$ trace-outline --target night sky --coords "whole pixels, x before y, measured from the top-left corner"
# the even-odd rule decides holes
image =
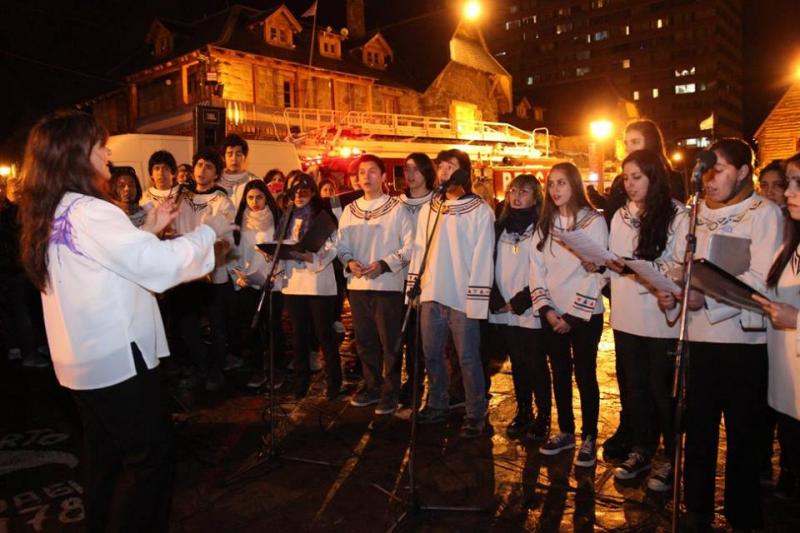
[[[0,111],[0,160],[18,159],[29,126],[44,113],[60,107],[69,106],[120,86],[118,80],[126,71],[126,63],[145,47],[144,38],[154,17],[159,16],[177,20],[195,20],[225,8],[232,3],[221,0],[105,0],[1,0],[2,12],[0,19],[0,72],[2,76],[2,107]],[[800,66],[800,30],[796,22],[797,0],[747,0],[745,21],[745,134],[751,134],[788,86],[795,66]],[[389,24],[394,20],[431,12],[457,0],[366,0],[367,29]],[[320,0],[320,17],[337,27],[344,26],[344,0]],[[483,0],[488,22],[506,12],[510,0]],[[298,15],[310,5],[313,0],[286,0],[286,4]],[[278,4],[273,0],[237,2],[256,8],[267,8]]]

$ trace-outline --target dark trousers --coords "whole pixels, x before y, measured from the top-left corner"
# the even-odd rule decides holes
[[[325,358],[326,370],[326,380],[328,392],[338,391],[342,383],[342,375],[339,350],[335,340],[333,327],[335,307],[335,296],[290,295],[284,294],[284,304],[288,312],[292,326],[292,332],[294,367],[297,376],[296,389],[301,390],[307,389],[310,382],[310,371],[309,358],[310,348],[309,329],[313,328]]]
[[[545,343],[553,377],[553,387],[558,415],[559,430],[566,433],[575,433],[575,427],[572,403],[572,376],[574,367],[575,380],[579,391],[582,414],[582,437],[596,437],[599,413],[599,389],[596,373],[596,362],[598,345],[603,327],[603,314],[594,314],[588,322],[582,322],[565,334],[555,333],[547,321],[543,319]]]
[[[235,293],[239,317],[237,321],[239,334],[243,340],[243,344],[260,357],[256,364],[258,369],[269,370],[269,355],[270,340],[272,339],[275,355],[274,362],[276,370],[282,371],[286,369],[285,350],[285,341],[281,323],[281,317],[283,310],[283,295],[279,292],[270,292],[269,301],[265,299],[256,330],[251,329],[251,324],[256,311],[262,293],[260,289],[247,287]],[[269,315],[271,306],[272,316]]]
[[[400,390],[400,377],[402,361],[402,355],[395,350],[400,334],[402,323],[403,296],[402,292],[361,290],[350,290],[349,295],[356,341],[367,390],[380,390],[384,398],[398,398]]]
[[[550,418],[551,406],[551,387],[550,374],[547,365],[547,353],[545,349],[543,330],[504,325],[500,327],[506,343],[512,366],[512,376],[518,412],[528,414],[532,407],[532,395],[536,405],[537,416]]]
[[[88,532],[148,532],[167,531],[174,476],[174,452],[172,426],[164,385],[158,367],[148,371],[137,346],[132,344],[137,375],[119,384],[95,390],[72,391],[83,423],[86,520]]]
[[[412,308],[409,317],[405,333],[405,354],[406,382],[404,386],[410,394],[415,365],[419,365],[417,386],[422,390],[425,377],[425,359],[423,350],[421,337],[418,337],[418,311]],[[403,317],[405,317],[407,307],[403,306]]]
[[[658,444],[658,439],[653,437],[660,431],[663,435],[665,451],[671,460],[674,454],[674,408],[671,389],[674,365],[674,350],[677,339],[650,338],[614,330],[616,357],[625,375],[626,395],[631,422],[631,442],[645,457],[654,454]]]
[[[224,284],[217,285],[202,281],[195,281],[176,287],[172,295],[173,309],[174,315],[179,325],[179,331],[189,353],[189,359],[203,371],[221,372],[227,350],[226,335],[226,319],[224,311],[224,304],[227,288]],[[202,312],[205,312],[211,327],[211,338],[212,342],[210,351],[202,340],[200,318]]]
[[[778,433],[778,437],[781,449],[781,467],[789,470],[795,477],[800,475],[800,420],[794,418],[785,414],[778,412],[777,415]]]
[[[725,515],[732,528],[761,528],[763,523],[760,501],[759,466],[759,437],[760,419],[763,401],[762,375],[767,371],[767,350],[765,344],[754,345],[692,342],[690,346],[690,355],[687,402],[684,480],[686,509],[703,516],[713,516],[714,498],[720,418],[724,414],[727,440],[727,450],[725,462]]]
[[[22,272],[6,276],[1,276],[0,283],[0,317],[9,347],[19,348],[23,356],[29,356],[35,354],[39,345],[45,345],[43,332],[41,326],[41,316],[40,295]]]

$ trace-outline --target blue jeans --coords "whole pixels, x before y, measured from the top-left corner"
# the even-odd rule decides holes
[[[484,377],[480,356],[480,320],[467,318],[466,314],[436,302],[424,302],[421,306],[421,319],[422,341],[426,367],[429,380],[429,388],[427,406],[438,409],[449,409],[449,376],[445,354],[445,347],[448,339],[447,332],[451,333],[459,359],[466,397],[466,415],[470,418],[485,418],[487,410],[487,404]]]

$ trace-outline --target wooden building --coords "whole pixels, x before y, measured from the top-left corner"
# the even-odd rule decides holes
[[[794,82],[772,110],[753,136],[758,144],[758,159],[762,166],[776,159],[784,159],[800,151],[800,82]]]
[[[326,129],[327,125],[389,128],[400,122],[421,124],[432,117],[446,120],[448,132],[440,135],[460,137],[475,128],[475,121],[491,122],[512,109],[511,76],[490,54],[479,28],[452,15],[423,18],[396,24],[384,31],[364,32],[363,0],[347,0],[347,28],[336,29],[318,24],[313,30],[310,18],[299,18],[283,4],[264,12],[238,5],[193,23],[155,19],[145,37],[150,52],[135,61],[124,79],[127,87],[88,102],[94,113],[113,134],[133,132],[145,133],[192,134],[192,111],[197,104],[225,106],[228,129],[253,138],[280,139]]]

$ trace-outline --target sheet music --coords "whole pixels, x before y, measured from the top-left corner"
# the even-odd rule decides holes
[[[648,261],[643,260],[623,259],[624,263],[644,282],[656,290],[668,292],[674,294],[680,294],[681,288],[671,279],[664,273],[658,270]]]
[[[565,244],[583,261],[590,262],[600,266],[604,266],[607,260],[617,260],[617,256],[591,238],[585,230],[581,229],[560,233],[557,237]]]

